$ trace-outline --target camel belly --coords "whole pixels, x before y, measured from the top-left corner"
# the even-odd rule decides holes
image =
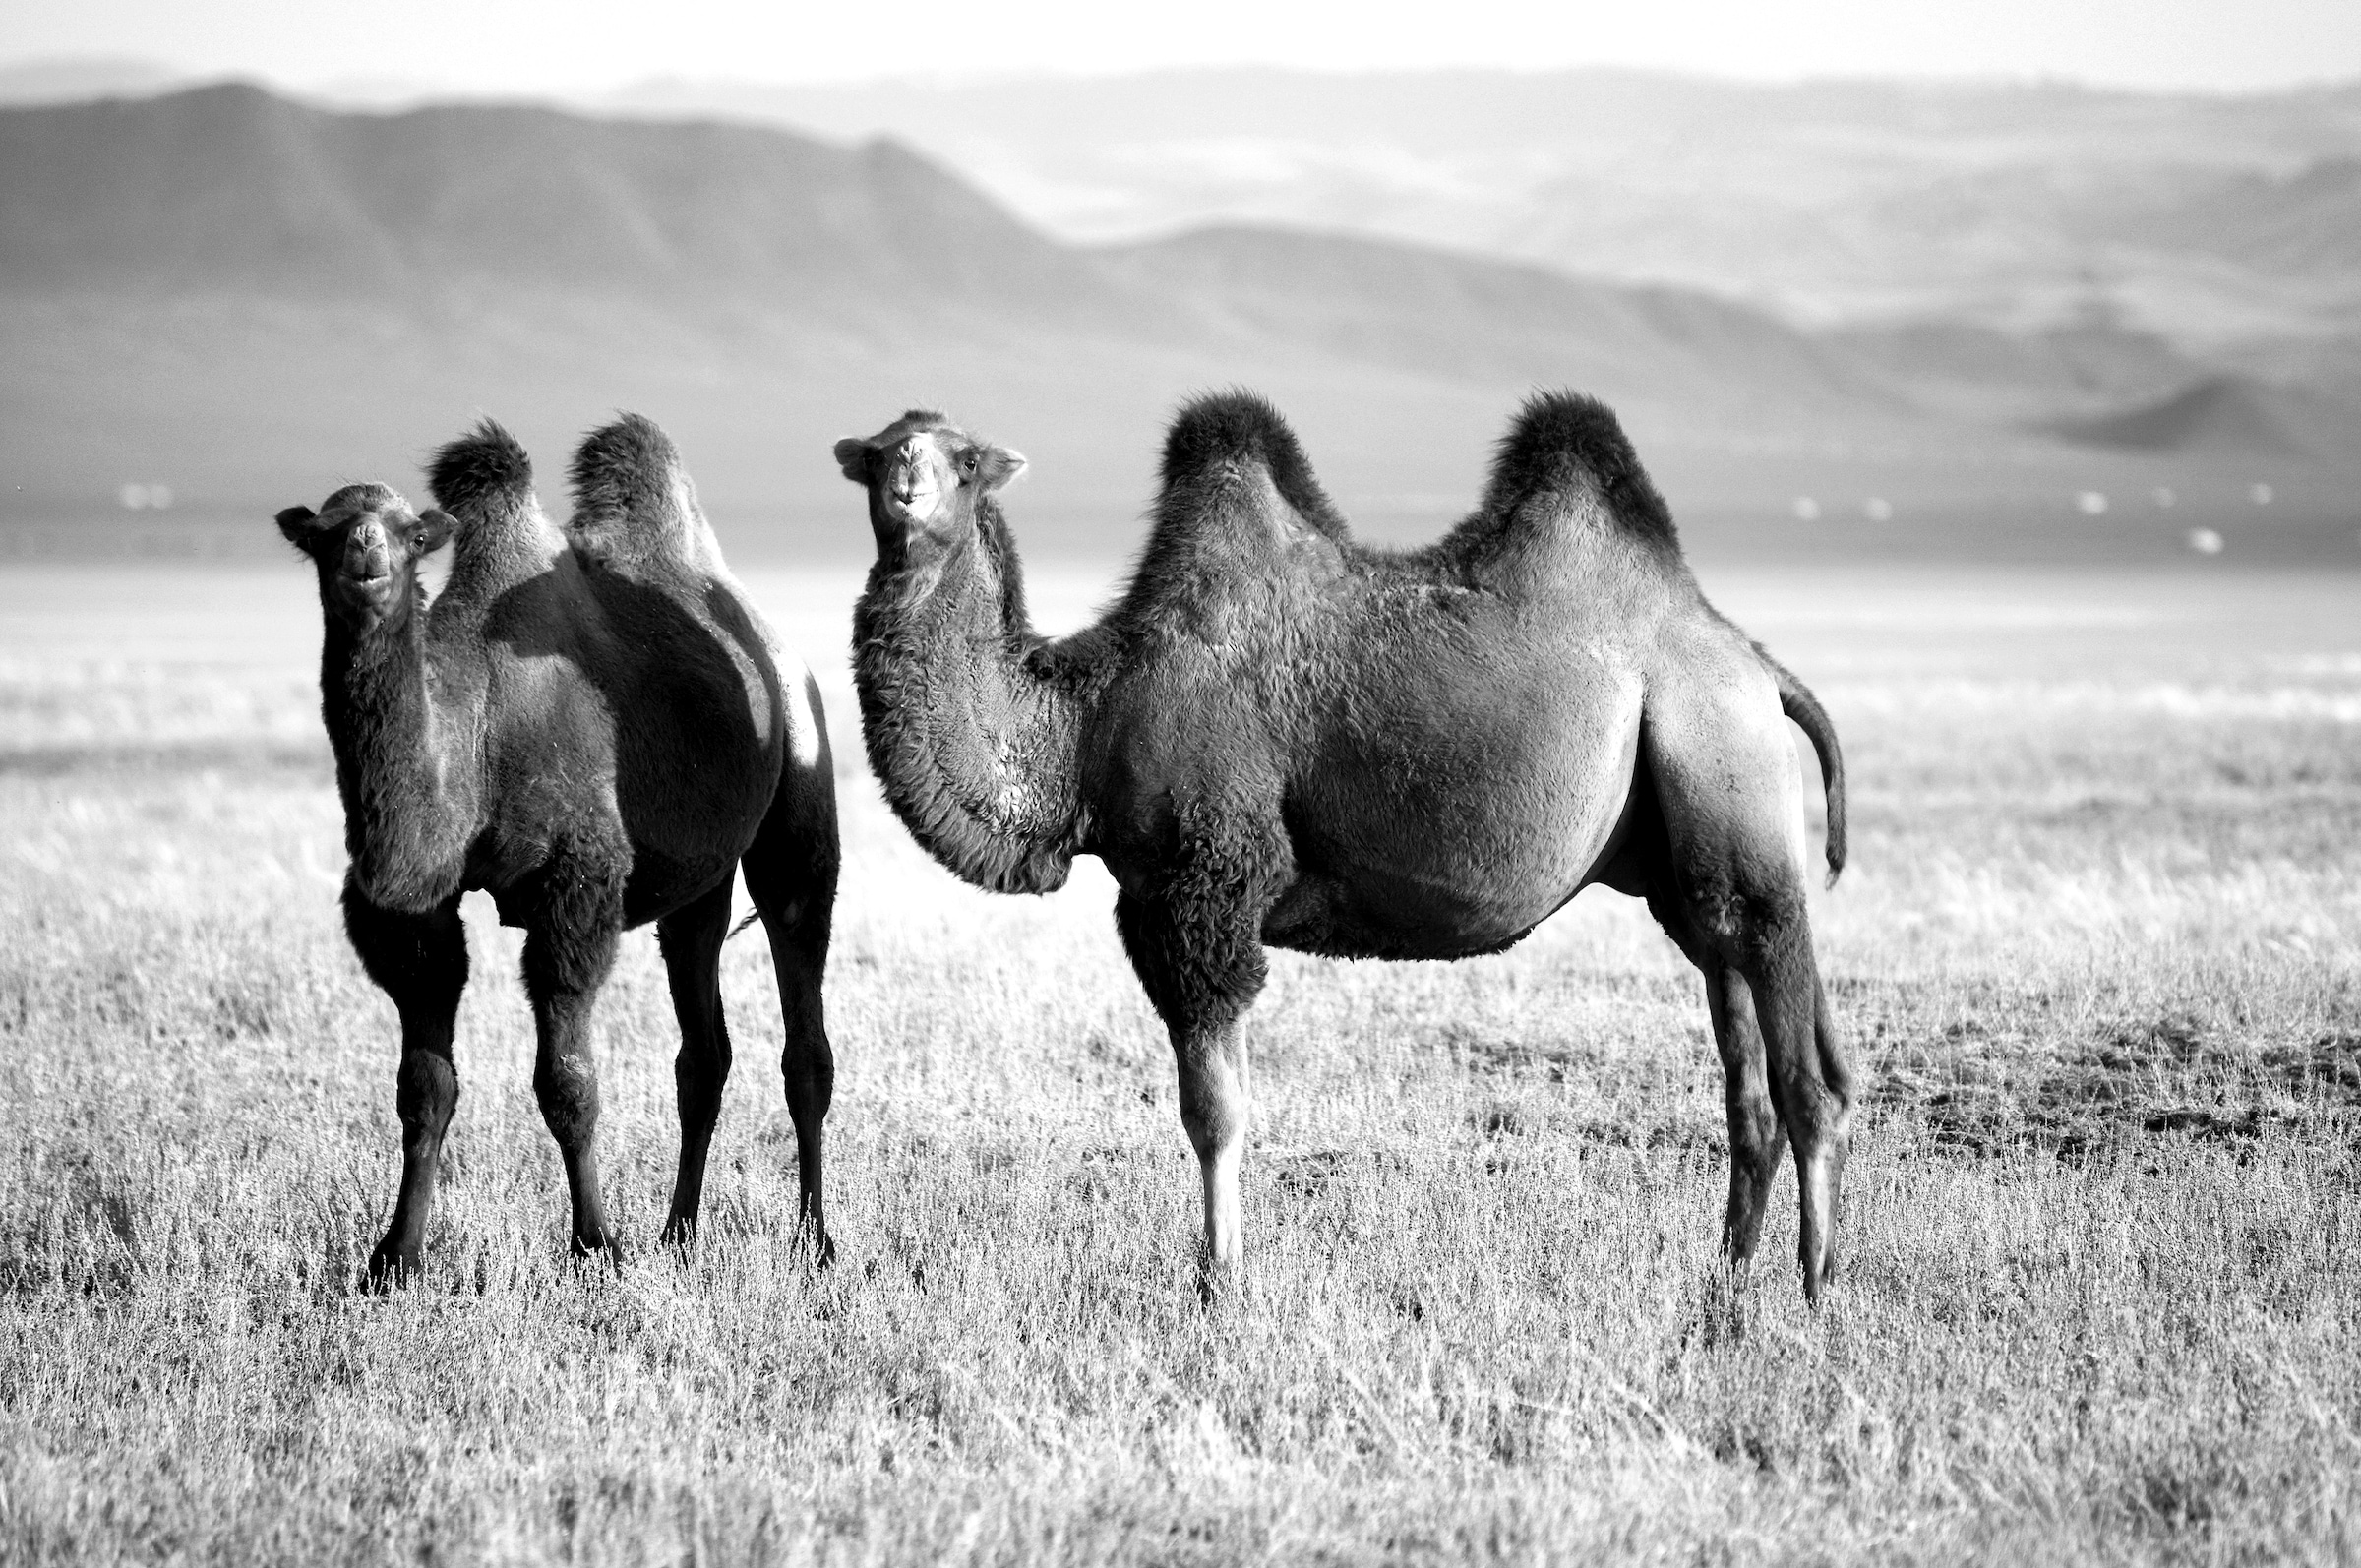
[[[1449,958],[1494,951],[1515,941],[1575,895],[1610,852],[1629,806],[1637,753],[1641,691],[1637,678],[1595,667],[1575,681],[1560,668],[1518,679],[1516,670],[1497,672],[1477,691],[1400,693],[1400,702],[1330,726],[1318,760],[1290,791],[1284,814],[1298,875],[1265,920],[1264,937],[1274,945],[1341,956]]]

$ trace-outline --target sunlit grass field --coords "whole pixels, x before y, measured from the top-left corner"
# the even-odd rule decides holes
[[[2351,1559],[2361,1552],[2361,576],[1753,573],[1708,588],[1820,691],[1853,767],[1854,868],[1813,906],[1820,954],[1866,1085],[1840,1285],[1813,1314],[1792,1275],[1793,1180],[1784,1177],[1757,1276],[1733,1292],[1713,1254],[1725,1176],[1720,1081],[1697,982],[1634,903],[1594,891],[1506,956],[1442,967],[1277,959],[1258,1018],[1244,1287],[1206,1310],[1192,1286],[1198,1199],[1163,1037],[1123,964],[1095,862],[1049,900],[996,899],[954,884],[891,821],[861,764],[844,663],[850,573],[749,574],[756,595],[823,675],[838,751],[848,851],[828,997],[840,1067],[828,1173],[839,1264],[817,1272],[794,1237],[792,1139],[776,1080],[777,1005],[758,936],[733,942],[724,979],[738,1051],[696,1254],[655,1247],[675,1155],[671,1011],[651,937],[630,937],[599,1010],[609,1202],[636,1252],[620,1276],[568,1263],[558,1162],[533,1101],[516,937],[469,900],[475,978],[460,1017],[461,1095],[424,1284],[386,1297],[358,1288],[397,1171],[394,1016],[340,935],[340,819],[316,714],[317,608],[308,573],[287,567],[9,567],[0,602],[0,1562],[1073,1563]],[[1077,625],[1100,583],[1050,573],[1034,590],[1045,623]]]

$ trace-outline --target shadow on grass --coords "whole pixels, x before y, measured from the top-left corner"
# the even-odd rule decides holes
[[[2136,1146],[2144,1139],[2180,1138],[2226,1146],[2243,1159],[2266,1138],[2332,1146],[2361,1132],[2361,1035],[2336,1031],[2305,1043],[2260,1046],[2243,1042],[2187,1013],[2147,1020],[2117,1020],[2089,1037],[2053,1045],[1979,1019],[1956,1022],[1934,1043],[1890,1051],[1871,1076],[1868,1104],[1879,1120],[1914,1116],[1935,1150],[1977,1157],[2036,1150],[2072,1165]]]

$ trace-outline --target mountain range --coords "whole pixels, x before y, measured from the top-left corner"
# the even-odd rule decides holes
[[[1325,75],[1272,70],[1194,70],[1097,80],[772,87],[656,81],[586,101],[606,111],[740,116],[845,138],[891,133],[947,161],[1049,230],[1077,241],[1134,238],[1216,221],[1280,221],[1516,257],[1586,276],[1697,286],[1820,322],[1916,314],[2020,330],[2112,305],[2133,324],[2194,343],[2361,326],[2361,85],[2243,94],[2111,90],[2061,83],[1813,81],[1766,85],[1590,68],[1529,73],[1455,71]]]
[[[1573,384],[1613,400],[1677,506],[1783,510],[1799,490],[1964,502],[2249,471],[2339,472],[2354,402],[2334,326],[2227,339],[2160,331],[2105,298],[2051,321],[1843,311],[1826,320],[1707,283],[1580,275],[1552,254],[1498,255],[1290,209],[1288,224],[1214,220],[1127,238],[1059,236],[904,140],[834,141],[738,117],[599,114],[518,104],[439,104],[394,114],[340,112],[231,83],[151,95],[0,108],[0,342],[14,371],[0,396],[1,517],[68,517],[110,506],[123,481],[169,482],[184,508],[256,515],[364,474],[404,482],[425,451],[482,411],[516,427],[553,476],[571,435],[621,405],[651,413],[683,442],[708,502],[781,537],[860,545],[859,514],[825,457],[827,443],[923,401],[946,405],[1034,456],[1026,500],[1055,536],[1119,550],[1134,536],[1165,416],[1191,390],[1249,382],[1287,407],[1333,486],[1377,537],[1424,533],[1473,499],[1489,441],[1531,387]],[[2353,182],[2331,147],[2343,100],[2331,94],[2318,133],[2288,141],[2279,173],[2228,170],[2206,189],[2237,222],[2242,263],[2315,279],[2325,321],[2355,271],[2343,258]],[[2178,229],[2142,208],[2166,244],[2220,246],[2228,219]]]

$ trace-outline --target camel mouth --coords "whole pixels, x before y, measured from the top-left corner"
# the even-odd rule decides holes
[[[906,496],[897,491],[889,494],[890,510],[902,520],[915,523],[925,523],[939,510],[945,493],[941,487],[913,487]]]

